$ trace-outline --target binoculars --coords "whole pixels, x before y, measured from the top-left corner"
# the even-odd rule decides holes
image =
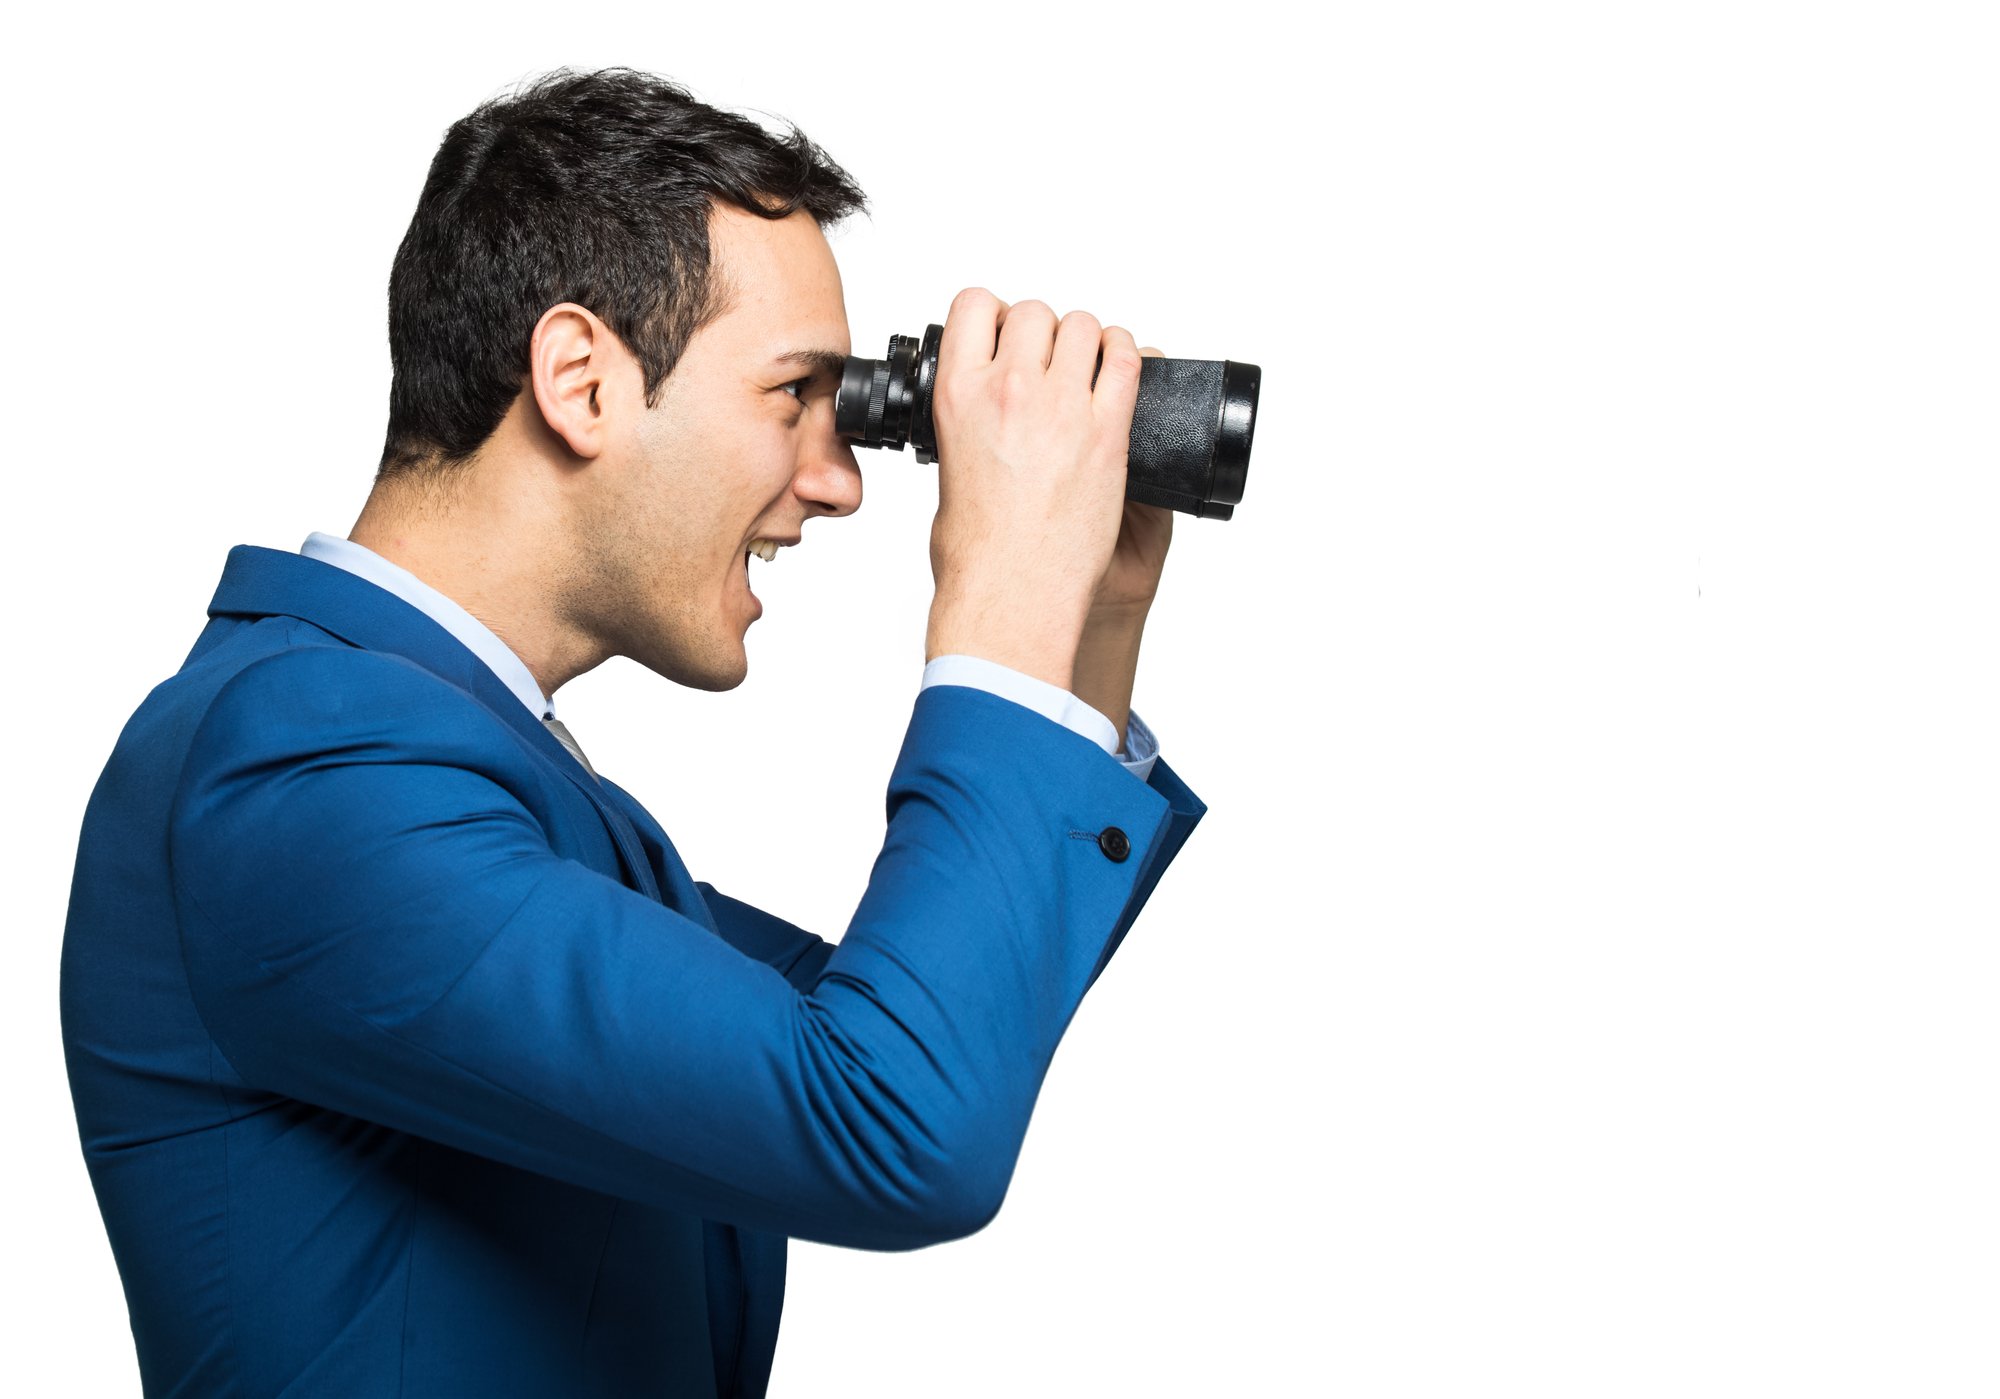
[[[1229,519],[1244,490],[1261,374],[1255,364],[1144,356],[1129,441],[1127,498],[1204,518]],[[937,460],[932,398],[943,326],[931,323],[922,338],[892,334],[885,358],[847,357],[835,407],[836,430],[861,445],[899,450],[913,444],[918,462],[929,465]]]

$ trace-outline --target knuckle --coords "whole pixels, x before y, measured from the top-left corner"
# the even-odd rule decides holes
[[[1001,304],[999,298],[987,288],[976,286],[963,288],[953,299],[952,309],[970,311],[984,305]]]
[[[1102,372],[1117,375],[1137,375],[1141,366],[1141,357],[1130,332],[1121,327],[1113,326],[1104,330],[1102,337]]]
[[[1103,364],[1105,369],[1136,375],[1141,370],[1142,358],[1127,336],[1123,342],[1107,342],[1103,351]]]
[[[1019,365],[1010,365],[999,374],[997,389],[998,396],[1004,407],[1026,402],[1040,385],[1043,375],[1034,369]]]
[[[977,371],[963,371],[956,374],[940,373],[934,383],[932,393],[932,405],[934,418],[951,421],[957,420],[970,411],[975,411],[980,390],[980,380]]]
[[[1100,322],[1091,313],[1077,308],[1065,314],[1062,318],[1062,325],[1085,328],[1095,333],[1101,332]]]
[[[1037,316],[1046,316],[1053,321],[1055,312],[1046,303],[1038,299],[1027,299],[1013,304],[1009,309],[1010,314],[1020,314],[1025,313]]]

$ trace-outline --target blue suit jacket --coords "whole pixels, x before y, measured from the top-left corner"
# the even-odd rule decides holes
[[[154,688],[125,728],[87,805],[62,956],[62,1030],[83,1148],[124,1286],[148,1395],[761,1395],[778,1335],[787,1236],[879,1251],[915,1248],[976,1232],[998,1211],[1059,1036],[1205,807],[1162,760],[1143,784],[1088,739],[998,695],[950,684],[921,691],[888,785],[886,839],[851,925],[835,945],[692,880],[663,830],[615,783],[596,784],[483,663],[420,610],[346,571],[284,551],[232,549],[205,627],[178,674]]]

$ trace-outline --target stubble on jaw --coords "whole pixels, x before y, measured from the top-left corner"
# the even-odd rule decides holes
[[[717,674],[717,667],[730,668],[730,658],[713,653],[717,579],[702,575],[707,551],[677,548],[677,525],[689,503],[674,499],[669,482],[687,478],[675,458],[671,409],[650,411],[634,426],[626,461],[649,464],[634,474],[632,488],[596,496],[569,518],[564,561],[552,574],[552,587],[565,622],[593,638],[608,655],[621,655],[677,683],[707,690],[731,688],[742,680],[741,673]]]

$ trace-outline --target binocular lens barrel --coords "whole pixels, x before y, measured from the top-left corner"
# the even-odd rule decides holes
[[[1261,376],[1259,366],[1231,361],[1181,360],[1148,356],[1143,360],[1128,452],[1128,498],[1205,518],[1229,519],[1244,492]],[[847,358],[835,406],[836,430],[861,445],[899,450],[913,444],[920,464],[937,460],[932,398],[942,326],[931,324],[922,339],[894,334],[884,359]]]

